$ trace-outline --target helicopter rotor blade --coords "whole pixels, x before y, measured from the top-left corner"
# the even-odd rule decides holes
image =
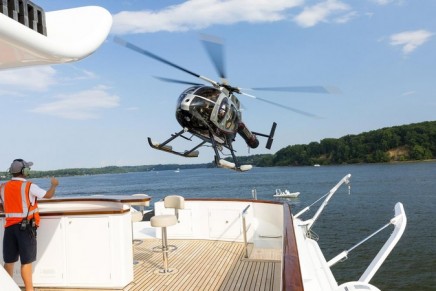
[[[117,36],[115,36],[114,39],[115,42],[132,50],[149,57],[164,63],[177,69],[187,73],[191,75],[206,81],[210,83],[215,86],[219,86],[220,85],[216,82],[206,77],[200,75],[196,73],[182,67],[165,59],[154,54],[135,45],[129,42],[128,42]]]
[[[315,86],[288,86],[284,87],[267,87],[253,88],[243,89],[246,90],[267,91],[288,92],[309,93],[333,94],[339,94],[340,90],[339,89],[335,87]]]
[[[162,81],[166,82],[182,84],[193,85],[203,85],[202,83],[198,83],[186,81],[174,79],[162,77],[157,76],[153,76],[156,78]]]
[[[321,118],[321,117],[314,114],[310,113],[294,108],[284,105],[278,103],[265,99],[249,94],[242,92],[241,93],[242,95],[247,96],[254,99],[270,104],[278,107],[283,108],[296,113],[310,117],[317,118]]]
[[[223,42],[220,38],[213,36],[202,34],[201,36],[201,40],[220,78],[225,80],[226,79],[226,75],[224,65],[224,49]]]

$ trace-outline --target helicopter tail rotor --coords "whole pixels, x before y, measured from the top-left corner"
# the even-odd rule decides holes
[[[273,139],[275,131],[277,125],[276,121],[275,123],[274,121],[271,129],[270,134],[267,141],[266,147],[267,149],[271,149],[272,143],[273,143]]]
[[[264,134],[256,132],[252,132],[252,134],[258,135],[261,136],[266,137],[268,138],[266,146],[267,149],[271,149],[271,148],[273,141],[274,136],[277,124],[276,122],[273,122],[273,124],[269,135]]]

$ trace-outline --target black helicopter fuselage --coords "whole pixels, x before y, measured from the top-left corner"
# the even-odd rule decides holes
[[[224,87],[216,88],[209,86],[201,85],[198,85],[187,88],[178,98],[176,112],[176,118],[180,125],[199,138],[209,142],[215,142],[227,148],[231,148],[231,144],[235,139],[237,132],[241,135],[250,148],[256,148],[259,144],[255,134],[250,132],[241,119],[240,104],[238,99]]]

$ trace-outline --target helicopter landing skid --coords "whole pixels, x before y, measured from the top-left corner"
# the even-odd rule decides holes
[[[218,163],[218,166],[224,168],[235,170],[243,172],[247,171],[252,169],[252,165],[241,165],[238,167],[236,167],[235,163],[232,163],[228,161],[221,159],[220,159]]]
[[[218,151],[218,146],[216,142],[213,138],[212,132],[210,132],[210,134],[211,142],[215,152],[215,163],[218,167],[244,172],[252,169],[252,165],[240,165],[234,153],[235,151],[233,148],[231,143],[228,143],[228,146],[225,147],[230,150],[234,163],[228,161],[220,158]]]
[[[170,146],[166,144],[170,141],[167,141],[161,144],[152,141],[151,138],[148,138],[148,142],[150,146],[151,147],[155,149],[171,153],[177,155],[187,157],[198,157],[199,153],[196,149],[203,145],[205,143],[204,141],[192,149],[184,152],[178,152],[173,150],[171,145]]]

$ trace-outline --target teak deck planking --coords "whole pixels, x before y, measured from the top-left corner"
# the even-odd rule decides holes
[[[162,253],[152,251],[153,247],[161,245],[161,241],[157,239],[146,239],[138,244],[134,244],[134,260],[138,261],[134,268],[134,281],[121,290],[127,291],[162,290],[218,290],[222,291],[229,290],[279,290],[280,284],[281,262],[273,260],[269,255],[266,260],[259,259],[253,260],[244,258],[245,251],[243,243],[201,240],[169,240],[169,244],[177,246],[176,250],[169,253],[169,268],[178,269],[174,274],[166,275],[156,274],[155,271],[163,265]],[[81,291],[93,289],[78,289],[44,288],[38,287],[37,291]],[[107,289],[94,289],[102,291]]]

